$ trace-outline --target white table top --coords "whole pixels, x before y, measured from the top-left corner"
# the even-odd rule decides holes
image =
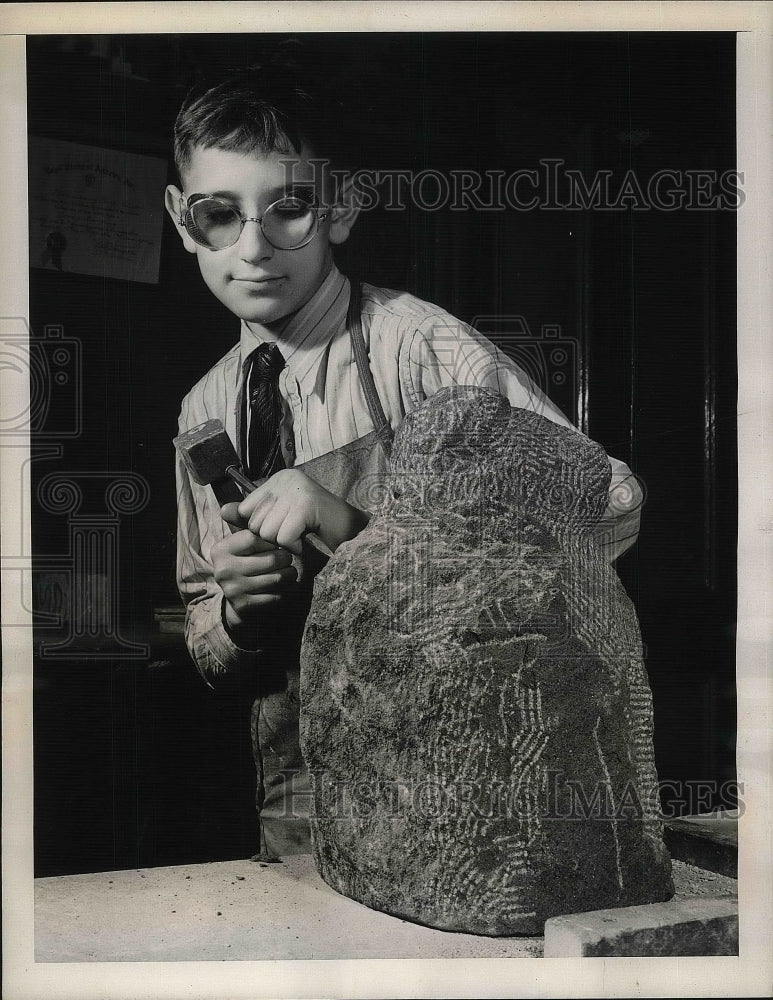
[[[316,873],[311,855],[298,855],[264,867],[248,860],[45,878],[35,880],[35,958],[37,962],[178,961],[300,959],[536,957],[542,955],[542,937],[494,938],[432,929],[375,911],[332,890]]]

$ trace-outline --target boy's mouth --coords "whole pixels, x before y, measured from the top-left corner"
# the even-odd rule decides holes
[[[282,280],[282,276],[248,277],[233,276],[232,280],[251,285],[269,285]]]

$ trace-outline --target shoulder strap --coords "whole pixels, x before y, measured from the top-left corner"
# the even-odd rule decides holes
[[[359,282],[351,281],[350,301],[347,316],[347,327],[349,331],[358,372],[371,418],[379,441],[387,457],[391,455],[393,433],[382,408],[369,363],[361,322],[361,287]]]

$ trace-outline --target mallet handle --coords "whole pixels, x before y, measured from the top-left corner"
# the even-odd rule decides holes
[[[226,470],[226,474],[241,487],[247,492],[251,492],[256,488],[256,484],[249,480],[241,471],[238,467],[231,465]]]

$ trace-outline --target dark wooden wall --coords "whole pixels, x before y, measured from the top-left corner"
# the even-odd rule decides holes
[[[559,338],[578,365],[550,390],[569,415],[638,474],[648,493],[640,540],[617,568],[639,611],[656,711],[656,753],[661,780],[683,783],[665,802],[677,812],[686,783],[712,782],[703,805],[731,804],[720,785],[735,778],[734,660],[736,487],[735,416],[735,218],[732,211],[422,211],[409,204],[404,211],[367,213],[341,257],[341,267],[377,283],[407,289],[500,336],[522,329]],[[33,463],[35,483],[51,471],[133,471],[147,482],[151,500],[142,512],[122,518],[119,616],[124,636],[151,646],[144,660],[39,661],[36,668],[36,858],[40,874],[245,855],[253,846],[252,777],[247,740],[232,738],[245,707],[239,694],[215,698],[199,683],[179,646],[158,637],[152,609],[175,601],[173,438],[181,395],[234,343],[239,325],[210,295],[166,218],[158,286],[31,270],[31,319],[35,332],[55,323],[83,346],[83,434],[65,442],[62,455]],[[590,175],[611,170],[613,190],[629,169],[645,180],[659,169],[727,171],[735,168],[734,36],[726,34],[612,34],[327,36],[315,40],[355,77],[362,70],[380,101],[373,144],[385,169],[529,170],[550,157]],[[167,157],[171,125],[186,86],[203,67],[247,62],[266,40],[245,35],[29,39],[29,133]],[[34,505],[34,546],[40,563],[67,548],[65,520]]]

